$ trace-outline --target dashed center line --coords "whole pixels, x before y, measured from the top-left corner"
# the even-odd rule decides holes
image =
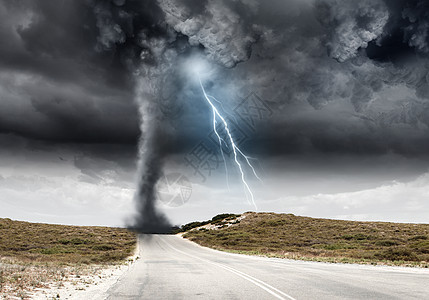
[[[276,298],[286,300],[286,299],[293,300],[297,300],[289,295],[270,285],[265,282],[245,273],[223,264],[214,262],[194,255],[187,253],[176,248],[169,243],[163,239],[161,239],[166,245],[175,251],[192,258],[199,260],[226,270],[250,282],[264,290]]]

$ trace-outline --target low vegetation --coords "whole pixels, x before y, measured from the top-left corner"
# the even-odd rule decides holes
[[[44,224],[15,221],[8,219],[0,219],[0,257],[6,257],[23,262],[39,262],[84,264],[97,263],[109,263],[122,260],[131,255],[135,248],[136,242],[136,235],[128,230],[120,228],[71,226]]]
[[[241,216],[240,215],[232,214],[220,214],[215,216],[210,220],[200,222],[198,221],[193,222],[183,225],[178,229],[174,232],[177,233],[182,232],[186,232],[192,229],[200,227],[206,225],[210,224],[215,225],[225,224],[226,221],[232,220],[237,218]]]
[[[245,213],[239,222],[235,223],[225,219],[217,222],[218,226],[214,229],[196,228],[187,232],[184,236],[202,245],[222,250],[233,252],[297,259],[333,262],[356,263],[364,263],[429,267],[429,224],[414,224],[379,222],[364,222],[322,219],[296,216],[292,214],[254,213]],[[221,226],[223,222],[231,225]]]
[[[136,234],[124,229],[119,228],[70,226],[43,224],[14,221],[7,219],[0,219],[0,299],[28,299],[30,292],[37,288],[58,287],[62,286],[64,282],[72,280],[77,285],[80,279],[85,286],[89,280],[82,281],[85,275],[100,273],[104,265],[124,262],[126,258],[132,255],[136,246]]]

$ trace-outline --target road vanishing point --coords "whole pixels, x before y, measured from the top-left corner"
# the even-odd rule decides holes
[[[429,299],[429,270],[425,269],[344,264],[333,264],[260,257],[227,253],[206,248],[175,235],[139,235],[139,258],[107,292],[107,300],[124,299],[271,299],[391,299]]]

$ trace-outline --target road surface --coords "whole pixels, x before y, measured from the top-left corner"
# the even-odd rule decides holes
[[[322,299],[429,299],[429,271],[424,269],[317,263],[257,257],[226,253],[202,247],[176,236],[170,235],[143,235],[139,237],[140,258],[107,292],[107,299],[224,299]]]

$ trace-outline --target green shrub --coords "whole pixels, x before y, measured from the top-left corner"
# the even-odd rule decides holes
[[[275,219],[273,220],[268,220],[264,222],[264,226],[265,225],[272,227],[281,226],[285,224],[286,223],[285,220],[279,219]]]
[[[421,253],[428,254],[429,254],[429,241],[425,241],[427,240],[419,242],[418,242],[411,245],[411,247],[415,249],[417,251]]]
[[[340,236],[340,238],[347,240],[368,240],[373,239],[373,237],[369,235],[362,234],[362,233],[352,235],[348,234]]]
[[[192,222],[181,226],[181,228],[180,228],[182,232],[185,232],[198,227],[203,226],[209,223],[209,221],[205,221],[201,222],[195,221],[197,222]]]
[[[67,244],[76,245],[87,244],[91,241],[85,239],[75,238],[71,239],[62,239],[58,240],[58,242],[64,245],[69,245]]]
[[[374,256],[381,259],[384,259],[392,261],[413,261],[418,260],[418,259],[417,255],[407,248],[391,248],[381,252],[375,253]]]
[[[358,240],[368,240],[372,239],[372,236],[363,234],[361,233],[357,233],[359,234],[355,234],[353,238],[353,239]]]
[[[422,240],[426,240],[429,238],[426,236],[422,235],[418,235],[413,237],[412,237],[407,240],[411,241]]]
[[[107,251],[115,249],[113,246],[104,244],[102,245],[96,245],[92,247],[93,250],[102,251]]]
[[[240,216],[240,215],[224,213],[225,214],[219,214],[213,217],[210,223],[212,223],[212,224],[223,220],[227,218],[235,218]]]
[[[398,245],[398,242],[391,240],[380,240],[382,241],[378,241],[377,240],[376,245],[381,246],[387,246],[387,247],[391,246]]]
[[[337,243],[333,244],[328,244],[323,246],[324,249],[329,250],[335,250],[344,249],[345,247],[345,245]]]
[[[353,239],[353,235],[346,234],[348,235],[343,235],[339,237],[346,240],[352,240]]]
[[[57,248],[48,248],[46,249],[41,249],[39,252],[42,254],[48,255],[57,254],[61,253],[59,249]]]

